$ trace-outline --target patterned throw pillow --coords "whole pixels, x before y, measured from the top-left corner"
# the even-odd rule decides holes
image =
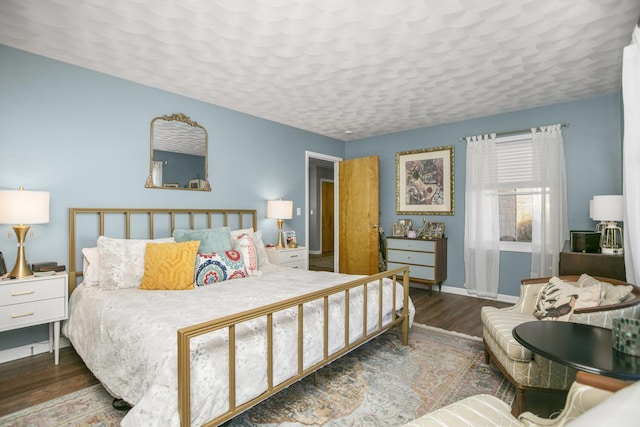
[[[233,249],[238,250],[241,254],[248,273],[250,276],[257,275],[258,271],[258,266],[257,251],[253,240],[250,235],[244,234],[237,237],[233,243]]]
[[[549,282],[541,290],[539,294],[534,313],[535,317],[541,320],[568,320],[575,309],[581,308],[594,307],[598,305],[600,294],[600,286],[598,285],[582,288],[567,283],[556,277],[552,277]]]
[[[236,250],[230,250],[225,252],[204,254],[198,254],[197,259],[195,275],[195,282],[196,286],[203,286],[232,279],[248,277],[248,274],[244,264],[240,252]]]
[[[195,265],[195,258],[200,242],[198,241],[188,241],[190,242],[155,244],[151,243],[146,245],[146,249],[144,265],[144,273],[139,288],[147,290],[182,290],[193,289],[193,281]]]

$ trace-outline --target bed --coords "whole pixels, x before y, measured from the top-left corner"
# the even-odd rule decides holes
[[[257,225],[257,212],[252,210],[188,209],[105,209],[71,208],[69,222],[69,319],[64,323],[63,331],[87,366],[113,396],[127,401],[133,406],[122,422],[122,426],[153,425],[219,425],[391,328],[401,327],[405,346],[414,310],[408,291],[407,267],[369,276],[360,276],[292,269],[268,264]],[[256,254],[252,267],[245,250],[230,251],[231,257],[241,252],[242,256],[231,261],[244,261],[245,275],[183,290],[144,290],[131,280],[132,270],[142,276],[139,286],[144,287],[150,276],[174,277],[165,272],[185,254],[193,266],[190,236],[230,230],[233,239],[252,241]],[[161,250],[172,252],[178,246],[182,253],[160,263],[150,264]],[[198,252],[195,272],[197,283],[200,277],[200,261],[210,255]],[[182,243],[175,243],[180,233],[187,234]],[[194,245],[203,250],[206,238]]]

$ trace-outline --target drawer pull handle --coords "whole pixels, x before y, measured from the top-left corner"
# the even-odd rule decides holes
[[[23,317],[30,316],[34,315],[34,312],[27,312],[29,313],[15,314],[11,315],[11,318],[18,318]]]
[[[28,291],[11,292],[11,296],[19,296],[32,294],[35,292],[32,290]]]
[[[296,258],[300,255],[293,255],[289,256],[292,258]]]

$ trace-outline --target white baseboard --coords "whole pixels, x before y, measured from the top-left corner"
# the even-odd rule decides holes
[[[35,355],[49,352],[49,340],[46,341],[38,342],[25,345],[0,351],[0,363],[3,363]],[[60,348],[68,347],[70,343],[67,338],[60,336]]]
[[[466,289],[461,287],[448,286],[444,285],[441,290],[442,292],[471,297],[490,300],[493,301],[497,301],[514,304],[518,301],[519,297],[510,295],[498,294],[497,298],[484,297],[468,293]],[[411,283],[409,286],[422,289],[428,289],[430,288],[426,285],[415,283]],[[436,292],[438,291],[437,286],[438,285],[434,285],[433,288]]]

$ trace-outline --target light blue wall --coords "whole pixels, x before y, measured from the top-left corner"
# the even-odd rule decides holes
[[[259,227],[263,229],[265,242],[276,242],[276,221],[266,219],[266,200],[277,198],[289,199],[304,212],[305,186],[305,150],[343,158],[345,143],[230,110],[0,45],[0,189],[16,189],[45,190],[51,193],[50,224],[32,226],[33,236],[26,239],[27,262],[54,260],[68,266],[68,208],[73,207],[146,207],[245,208],[258,210]],[[209,176],[212,192],[204,192],[146,189],[144,185],[149,173],[150,123],[154,117],[182,112],[207,129],[209,137]],[[16,254],[16,240],[9,226],[0,224],[0,247],[9,268],[13,267]],[[304,216],[295,217],[285,224],[298,232],[300,244],[304,244]],[[10,347],[6,334],[0,334],[0,349]]]
[[[588,218],[588,202],[595,194],[622,194],[622,109],[620,93],[613,93],[578,101],[425,128],[346,143],[346,159],[375,155],[380,157],[380,199],[381,223],[387,233],[391,233],[391,226],[399,218],[412,218],[414,224],[422,224],[422,216],[396,215],[396,177],[395,156],[397,152],[432,147],[453,145],[455,160],[455,216],[427,216],[428,221],[441,221],[445,223],[445,233],[448,238],[448,277],[444,285],[463,288],[465,281],[463,255],[463,240],[464,228],[466,144],[459,142],[460,137],[485,133],[525,129],[546,124],[569,123],[569,127],[563,129],[567,163],[569,228],[575,230],[593,229],[595,223]],[[530,276],[530,254],[502,253],[501,261],[499,294],[519,295],[519,281]]]

